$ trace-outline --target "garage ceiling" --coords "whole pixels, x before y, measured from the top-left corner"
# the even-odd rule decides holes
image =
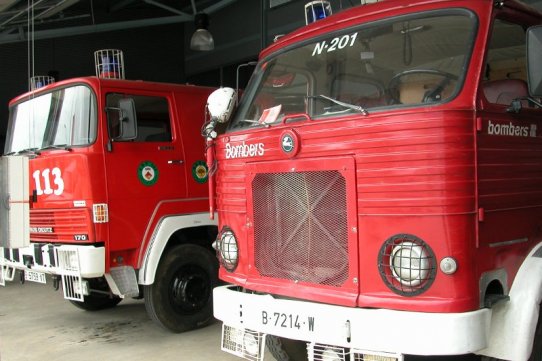
[[[109,31],[185,22],[193,22],[195,12],[204,12],[210,15],[238,0],[0,0],[0,44],[28,41],[28,29],[34,29],[33,36],[35,40]],[[542,0],[522,0],[542,10]],[[287,2],[292,0],[275,0],[279,3]],[[349,0],[351,5],[359,0]]]
[[[235,2],[236,0],[112,0],[105,1],[100,0],[0,0],[0,44],[24,41],[28,39],[28,29],[34,29],[34,39],[41,39],[125,29],[148,26],[193,21],[195,12],[203,12],[211,14]]]

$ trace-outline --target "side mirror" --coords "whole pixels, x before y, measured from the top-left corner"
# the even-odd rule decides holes
[[[120,117],[120,131],[119,138],[123,140],[131,140],[137,138],[137,120],[135,104],[134,99],[130,98],[119,99]]]
[[[209,95],[207,103],[207,108],[211,116],[211,121],[222,123],[228,122],[234,110],[236,101],[236,92],[233,88],[223,87],[225,88],[220,88],[214,91]]]
[[[527,60],[528,80],[529,92],[532,97],[542,97],[542,61],[541,63],[542,56],[542,25],[530,27],[526,32],[527,42]]]

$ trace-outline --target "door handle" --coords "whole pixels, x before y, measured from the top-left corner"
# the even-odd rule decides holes
[[[180,165],[184,163],[184,161],[182,160],[168,160],[168,164],[175,164]]]

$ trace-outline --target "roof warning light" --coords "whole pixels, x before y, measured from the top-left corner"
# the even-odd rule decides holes
[[[35,90],[43,87],[50,84],[54,83],[55,81],[54,77],[50,76],[34,76],[30,78],[30,88],[31,90]]]
[[[321,0],[317,0],[309,2],[305,6],[305,17],[307,25],[316,21],[327,17],[332,14],[332,9],[329,1]]]
[[[99,50],[94,52],[96,72],[96,76],[100,78],[111,79],[125,79],[124,72],[124,65],[123,54],[122,50],[112,49],[105,49],[103,50]]]

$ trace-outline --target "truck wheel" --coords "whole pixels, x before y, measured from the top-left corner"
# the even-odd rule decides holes
[[[89,283],[89,287],[91,291],[90,295],[84,297],[84,301],[83,302],[71,300],[69,301],[76,307],[88,311],[97,311],[114,307],[123,300],[119,297],[107,294],[105,293],[109,292],[109,287],[105,279],[101,278],[92,279],[86,279]],[[100,293],[92,293],[92,290],[100,291]]]
[[[542,305],[540,305],[539,308],[539,313],[538,320],[534,336],[534,341],[531,355],[529,359],[529,361],[542,361]]]
[[[272,356],[278,361],[303,361],[308,360],[307,347],[306,342],[288,339],[275,336],[271,335],[266,335],[266,345]]]
[[[215,256],[210,252],[202,247],[190,244],[173,247],[162,259],[158,267],[153,284],[144,286],[144,296],[146,309],[151,319],[161,326],[173,332],[179,333],[208,325],[213,320],[212,305],[212,291],[217,282],[218,262]]]

